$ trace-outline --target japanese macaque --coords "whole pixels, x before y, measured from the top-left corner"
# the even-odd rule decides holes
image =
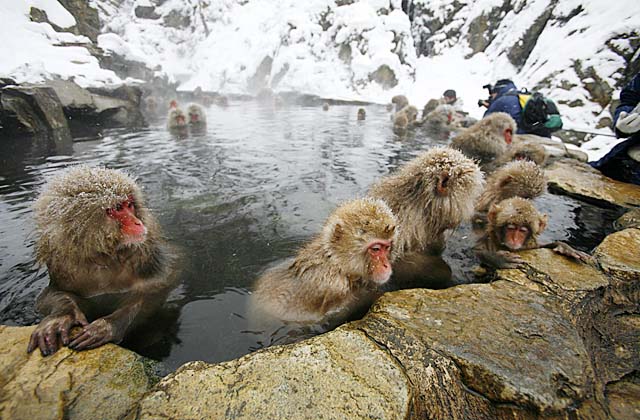
[[[424,107],[422,115],[423,121],[429,113],[433,111],[440,105],[440,101],[437,99],[430,99]]]
[[[213,101],[214,101],[215,104],[221,107],[227,107],[229,104],[228,98],[225,96],[216,96]]]
[[[201,107],[195,104],[188,105],[187,111],[189,119],[188,123],[191,128],[196,130],[201,129],[206,129],[206,117]]]
[[[365,120],[366,118],[366,112],[364,108],[359,108],[357,112],[357,120]]]
[[[499,113],[493,113],[479,121],[453,138],[450,146],[461,151],[467,156],[478,160],[483,170],[489,169],[492,163],[506,152],[507,146],[511,144],[517,128],[516,124],[512,117],[505,113],[497,112]]]
[[[393,104],[391,103],[386,104],[386,107],[385,107],[388,112],[391,112],[393,109]]]
[[[532,199],[542,195],[546,190],[547,181],[544,172],[538,165],[533,162],[525,160],[520,160],[507,163],[488,177],[485,189],[480,196],[475,207],[476,212],[486,212],[491,205],[508,198],[517,197]]]
[[[327,220],[320,234],[301,249],[293,260],[281,264],[263,274],[257,281],[252,299],[252,306],[282,321],[307,322],[316,322],[356,306],[363,295],[388,281],[392,273],[391,249],[395,240],[397,229],[396,219],[390,209],[382,200],[370,199],[359,199],[342,204]]]
[[[516,268],[524,262],[514,251],[544,248],[551,248],[554,252],[585,262],[589,262],[593,259],[588,254],[574,249],[566,243],[560,242],[554,242],[543,245],[538,244],[537,237],[546,227],[548,216],[540,214],[529,200],[518,197],[514,197],[492,205],[487,216],[488,221],[485,233],[474,249],[483,263],[493,268]]]
[[[397,95],[391,98],[392,105],[393,104],[395,104],[395,111],[397,112],[409,105],[409,102],[406,96],[402,95]]]
[[[406,129],[415,125],[417,119],[418,111],[414,106],[406,106],[392,116],[393,122],[393,127],[395,131],[402,131]]]
[[[518,143],[511,146],[504,155],[496,160],[496,167],[499,167],[508,162],[516,160],[525,160],[534,162],[541,167],[545,164],[547,157],[547,152],[543,145],[530,142],[525,143]]]
[[[326,103],[323,103],[322,107],[323,111],[328,111],[330,106],[329,107],[329,103],[325,102]]]
[[[173,269],[175,255],[162,238],[158,225],[145,205],[140,189],[128,175],[116,170],[77,166],[50,180],[34,205],[37,238],[36,245],[37,260],[48,267],[50,282],[37,299],[36,308],[44,317],[31,336],[27,352],[39,348],[43,356],[54,354],[62,345],[77,350],[92,349],[109,342],[118,343],[137,325],[160,307],[176,284],[176,277]],[[71,327],[80,326],[82,330],[73,338],[70,333]]]
[[[459,151],[445,147],[438,147],[425,152],[406,164],[395,173],[387,176],[371,188],[369,195],[387,202],[396,216],[401,227],[393,252],[399,256],[408,252],[425,252],[436,256],[444,250],[444,234],[446,230],[456,228],[461,222],[469,220],[473,214],[473,206],[484,185],[483,175],[474,161],[466,157]]]
[[[172,133],[181,136],[188,134],[188,126],[186,117],[182,110],[178,108],[172,107],[169,111],[167,122],[167,129]]]

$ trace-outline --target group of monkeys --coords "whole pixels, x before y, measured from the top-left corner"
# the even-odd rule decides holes
[[[183,110],[179,108],[176,100],[171,100],[169,107],[169,111],[167,119],[167,127],[168,131],[177,136],[182,137],[186,136],[190,132],[194,134],[206,132],[206,118],[205,114],[200,106],[194,103],[188,105],[186,117]]]
[[[539,213],[530,201],[547,190],[543,166],[546,159],[545,149],[530,138],[515,135],[516,123],[508,114],[495,113],[477,122],[454,138],[449,146],[431,148],[372,185],[365,196],[342,204],[328,217],[321,231],[289,260],[265,272],[258,278],[251,298],[254,307],[279,320],[300,323],[319,322],[331,315],[349,310],[391,278],[393,269],[417,255],[440,255],[445,247],[447,232],[468,221],[473,221],[480,236],[474,249],[483,263],[494,268],[512,268],[524,263],[514,251],[544,247],[588,263],[592,257],[560,242],[542,245],[537,242],[538,235],[545,229],[547,217]],[[158,224],[146,206],[140,190],[132,178],[117,170],[76,165],[48,181],[34,205],[37,238],[36,245],[37,260],[48,267],[50,282],[37,299],[36,308],[44,317],[31,336],[27,352],[39,348],[43,356],[54,354],[62,345],[77,350],[94,348],[109,342],[119,342],[164,302],[170,291],[177,286],[176,252],[162,237]],[[181,115],[178,107],[173,105],[169,115]],[[194,121],[204,122],[202,114]]]

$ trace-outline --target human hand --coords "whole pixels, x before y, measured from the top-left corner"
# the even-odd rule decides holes
[[[631,134],[635,133],[640,130],[640,112],[638,112],[634,109],[631,113],[621,112],[618,119],[616,123],[616,128],[621,132],[627,134]]]

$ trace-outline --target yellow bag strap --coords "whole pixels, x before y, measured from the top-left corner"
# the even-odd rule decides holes
[[[531,96],[531,94],[519,94],[518,96],[521,108],[523,109],[530,98]]]

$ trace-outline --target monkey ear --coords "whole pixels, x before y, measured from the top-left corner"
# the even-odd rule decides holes
[[[344,229],[340,223],[336,223],[333,228],[333,231],[331,237],[331,242],[336,243],[340,241],[344,234]]]
[[[494,224],[496,223],[497,215],[499,208],[497,204],[493,204],[487,214],[487,219],[490,224]]]
[[[507,185],[512,182],[513,178],[514,177],[510,175],[504,178],[504,179],[500,181],[499,186],[501,188],[505,187]]]

